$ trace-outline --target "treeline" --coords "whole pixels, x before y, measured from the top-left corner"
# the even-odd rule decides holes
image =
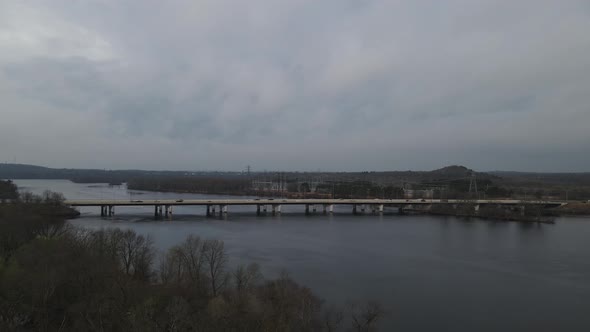
[[[11,181],[6,181],[0,180],[0,201],[10,200],[17,199],[18,197],[18,189],[16,185]]]
[[[317,185],[314,192],[328,194],[332,197],[337,198],[373,198],[396,199],[404,198],[405,193],[403,187],[392,185],[381,185],[374,182],[364,181],[352,181],[350,182],[342,182],[322,183]],[[457,180],[447,180],[439,182],[426,182],[410,185],[408,184],[406,189],[413,190],[416,198],[422,198],[424,194],[420,194],[420,190],[432,188],[431,198],[454,198],[461,199],[474,198],[475,188],[470,191],[470,179],[459,179]],[[489,179],[483,179],[478,181],[479,188],[478,192],[482,198],[497,198],[510,197],[515,191],[500,186]],[[299,185],[287,185],[288,191],[312,192],[309,184],[304,182]]]
[[[193,235],[180,244],[171,248],[163,255],[159,255],[150,238],[128,230],[113,229],[93,231],[74,228],[62,218],[48,217],[31,208],[33,203],[20,202],[0,205],[0,331],[304,331],[372,331],[383,313],[378,303],[368,303],[350,306],[344,310],[325,308],[322,302],[311,290],[296,283],[285,274],[274,280],[265,280],[257,264],[230,268],[224,242],[217,240],[205,240]],[[49,193],[44,197],[50,200],[60,196]],[[53,204],[41,203],[46,208]]]
[[[129,189],[138,190],[160,191],[179,192],[201,193],[206,194],[248,194],[251,190],[250,181],[242,178],[203,177],[139,177],[130,179],[127,185]]]
[[[60,193],[52,192],[47,190],[40,195],[38,195],[28,192],[19,193],[16,185],[11,181],[4,181],[0,180],[0,203],[11,203],[1,206],[4,213],[16,210],[24,210],[39,215],[47,217],[74,217],[79,215],[78,211],[72,208],[62,205],[66,198]]]
[[[384,186],[377,185],[376,183],[365,181],[355,181],[351,182],[339,182],[318,184],[316,188],[316,192],[331,194],[335,198],[403,198],[403,189],[392,185]],[[304,191],[309,188],[305,182],[302,186]]]
[[[578,186],[562,187],[564,186],[552,187],[538,187],[531,187],[525,188],[521,187],[512,189],[513,196],[523,199],[542,199],[547,198],[559,200],[576,200],[583,201],[590,200],[590,187]]]
[[[0,179],[65,179],[80,183],[117,183],[126,182],[132,178],[147,176],[160,177],[177,177],[181,176],[210,177],[237,177],[242,174],[238,172],[225,172],[213,171],[209,172],[201,171],[167,171],[133,170],[116,170],[94,169],[83,169],[51,168],[32,165],[20,164],[4,164],[0,163]]]
[[[500,185],[491,179],[476,179],[474,183],[469,179],[442,180],[437,184],[440,188],[435,191],[433,196],[437,198],[453,198],[458,199],[479,198],[483,199],[484,198],[490,199],[495,198],[507,198],[512,196],[513,191]],[[423,186],[427,186],[431,183],[426,182],[421,185]],[[433,182],[432,184],[436,189],[437,182]],[[475,184],[477,184],[477,196],[475,192],[476,189]]]

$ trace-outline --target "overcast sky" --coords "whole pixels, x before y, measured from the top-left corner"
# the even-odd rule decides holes
[[[0,1],[0,161],[28,163],[59,167],[207,170],[243,170],[249,164],[253,170],[428,170],[456,163],[480,170],[590,171],[590,1],[558,0],[445,0],[315,0],[71,1]]]

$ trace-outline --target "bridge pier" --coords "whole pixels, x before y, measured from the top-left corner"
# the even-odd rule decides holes
[[[281,205],[279,204],[273,204],[272,207],[272,214],[273,216],[277,214],[281,214]]]
[[[154,208],[154,217],[157,219],[161,217],[162,217],[163,213],[162,212],[162,206],[160,205],[155,205]]]
[[[531,207],[560,206],[563,202],[539,201],[527,202],[516,200],[479,200],[467,201],[451,199],[431,200],[427,202],[423,200],[391,199],[360,200],[350,199],[343,200],[325,199],[313,199],[293,200],[285,199],[283,204],[304,205],[306,216],[316,212],[319,207],[324,214],[334,213],[334,205],[341,205],[352,206],[352,214],[364,212],[368,209],[374,213],[384,213],[384,206],[392,207],[396,206],[398,213],[403,214],[416,210],[427,210],[434,206],[439,205],[454,209],[469,208],[472,214],[479,214],[488,206],[495,206],[506,207],[515,213],[526,214]],[[233,201],[221,200],[175,200],[166,200],[66,200],[64,204],[73,207],[87,206],[99,207],[101,217],[114,216],[116,206],[144,206],[148,209],[153,205],[155,218],[165,217],[171,217],[175,205],[186,205],[206,207],[207,216],[217,216],[217,205],[220,210],[220,215],[227,214],[229,205],[256,205],[257,216],[267,211],[269,204],[274,215],[281,213],[281,204],[278,200],[268,199],[237,199]]]
[[[224,214],[227,211],[225,207],[227,206],[223,205],[219,205],[219,218],[222,218]]]

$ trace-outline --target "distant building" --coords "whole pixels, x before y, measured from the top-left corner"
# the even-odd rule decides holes
[[[431,199],[434,197],[434,190],[432,189],[407,189],[403,189],[405,199],[414,199],[418,198]]]

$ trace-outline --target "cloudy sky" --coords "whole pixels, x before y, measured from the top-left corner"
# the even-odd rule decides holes
[[[590,2],[586,0],[514,0],[259,0],[127,1],[111,0],[89,1],[58,0],[46,1],[0,1],[0,161],[38,164],[55,167],[123,168],[213,170],[241,170],[250,164],[253,170],[427,170],[458,163],[479,170],[590,171]]]

